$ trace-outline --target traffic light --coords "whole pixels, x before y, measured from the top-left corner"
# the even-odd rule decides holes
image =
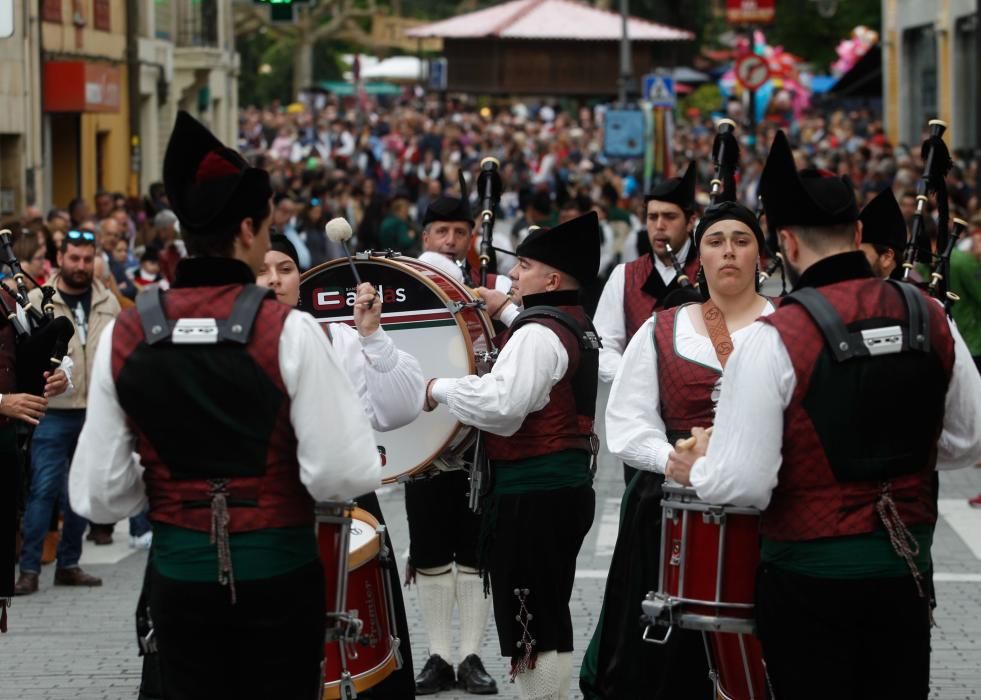
[[[308,4],[314,0],[253,0],[254,4],[266,5],[270,5],[270,18],[273,21],[290,22],[293,20],[293,6],[299,4]]]

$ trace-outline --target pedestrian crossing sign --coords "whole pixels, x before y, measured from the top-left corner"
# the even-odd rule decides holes
[[[653,107],[672,108],[676,106],[676,97],[673,79],[665,76],[654,74],[650,74],[644,77],[644,90],[643,94],[646,101],[650,102]]]

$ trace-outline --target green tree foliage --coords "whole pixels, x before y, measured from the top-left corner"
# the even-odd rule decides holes
[[[881,31],[881,0],[838,0],[835,14],[828,18],[821,17],[814,0],[777,0],[775,24],[765,30],[768,42],[772,45],[782,45],[784,49],[802,58],[813,65],[820,71],[827,71],[837,58],[835,49],[840,41],[849,37],[853,28],[861,24]]]

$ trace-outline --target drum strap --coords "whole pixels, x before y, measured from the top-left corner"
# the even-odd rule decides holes
[[[722,368],[724,369],[727,361],[733,350],[733,343],[724,317],[713,301],[710,299],[702,304],[702,314],[706,329]]]

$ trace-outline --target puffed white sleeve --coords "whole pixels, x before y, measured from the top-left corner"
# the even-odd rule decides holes
[[[623,306],[624,282],[625,278],[624,265],[620,264],[613,269],[601,295],[593,321],[594,326],[603,346],[599,352],[599,381],[609,382],[613,380],[621,363],[621,357],[627,345],[626,331]]]
[[[69,472],[69,498],[73,510],[81,516],[95,522],[112,523],[142,512],[148,503],[142,478],[143,469],[134,450],[135,438],[128,425],[125,413],[119,403],[111,368],[113,320],[105,328],[94,358],[88,393],[86,415]]]
[[[617,374],[612,385],[605,416],[607,444],[610,452],[627,464],[640,469],[663,473],[672,447],[667,439],[666,428],[659,411],[660,401],[657,352],[653,337],[655,316],[644,323],[628,344]]]
[[[358,331],[345,324],[333,323],[330,327],[333,344],[360,399],[365,413],[375,430],[382,432],[396,429],[412,422],[421,412],[424,400],[425,380],[418,360],[410,354],[398,349],[390,335],[380,328],[367,337],[361,336]]]
[[[568,355],[560,339],[552,330],[541,324],[529,323],[519,328],[508,340],[490,372],[482,376],[471,375],[455,379],[438,379],[433,383],[432,394],[436,401],[447,406],[451,414],[464,423],[501,436],[509,436],[518,431],[528,414],[542,409],[547,405],[552,387],[564,376],[568,368]]]
[[[955,358],[953,369],[946,396],[943,427],[938,446],[937,470],[947,470],[968,467],[981,463],[981,379],[967,346],[955,324],[949,322],[954,342]]]
[[[291,401],[290,416],[296,438],[301,481],[316,500],[346,500],[374,490],[381,484],[381,465],[371,426],[363,410],[351,410],[361,406],[361,401],[346,374],[336,352],[315,319],[302,311],[292,310],[287,317],[280,337],[279,354],[281,376]]]

